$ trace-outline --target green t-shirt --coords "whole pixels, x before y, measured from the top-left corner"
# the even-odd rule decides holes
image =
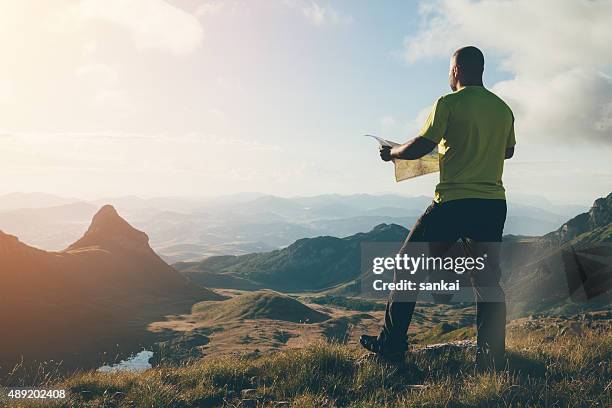
[[[438,144],[440,171],[440,181],[436,188],[434,199],[437,203],[466,198],[505,199],[505,192],[502,181],[505,153],[505,149],[515,145],[514,122],[513,113],[503,100],[482,86],[469,86],[450,94],[440,97],[436,102],[424,126],[419,135]]]

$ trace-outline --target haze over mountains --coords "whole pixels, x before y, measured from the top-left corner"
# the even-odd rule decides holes
[[[581,301],[589,300],[591,306],[596,307],[610,304],[612,289],[612,262],[610,258],[612,246],[612,193],[606,197],[596,200],[588,212],[577,215],[552,232],[539,237],[506,236],[502,254],[503,284],[508,294],[511,312],[516,314],[557,309],[565,312],[578,308]],[[397,225],[382,224],[366,233],[359,233],[342,239],[328,236],[299,240],[285,248],[265,253],[256,253],[238,256],[213,256],[198,262],[180,262],[173,266],[192,280],[206,286],[243,289],[257,289],[263,287],[294,292],[331,289],[331,293],[358,297],[361,293],[360,243],[365,242],[402,242],[409,230]],[[573,249],[587,248],[596,257],[579,255],[579,263],[586,265],[589,273],[585,277],[583,271],[577,269],[574,261],[568,263],[567,253]],[[604,296],[569,296],[574,290],[584,290],[594,286]],[[578,288],[568,287],[575,280]]]
[[[78,237],[100,205],[110,202],[136,227],[147,232],[152,247],[168,262],[197,260],[209,255],[235,255],[268,251],[289,245],[299,239],[327,235],[343,237],[370,230],[381,223],[397,224],[409,229],[431,200],[428,196],[410,197],[395,195],[327,195],[288,198],[252,193],[245,193],[206,199],[164,197],[148,199],[133,197],[108,198],[103,200],[88,202],[36,193],[26,194],[13,194],[0,196],[0,229],[17,236],[24,242],[42,249],[60,250],[65,248]],[[517,197],[517,201],[511,201],[505,232],[509,234],[528,235],[542,235],[557,228],[570,217],[587,208],[573,205],[554,205],[539,197]]]
[[[0,353],[0,372],[9,370],[23,357],[26,362],[46,360],[65,361],[65,366],[78,363],[87,365],[100,361],[102,352],[112,353],[135,347],[149,336],[146,330],[147,323],[166,314],[187,311],[193,303],[203,300],[218,300],[223,298],[211,291],[190,282],[162,260],[149,246],[147,235],[129,225],[112,206],[106,205],[97,212],[84,235],[63,251],[48,252],[24,244],[16,237],[0,231],[0,325],[3,329]]]

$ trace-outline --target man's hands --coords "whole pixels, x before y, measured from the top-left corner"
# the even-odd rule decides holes
[[[431,152],[435,148],[437,144],[423,137],[417,137],[401,145],[397,145],[392,148],[389,146],[381,146],[379,150],[381,159],[387,162],[395,159],[410,160],[415,160],[420,158]]]
[[[391,146],[380,146],[379,151],[381,159],[386,162],[393,160],[393,158],[391,152],[392,149]]]

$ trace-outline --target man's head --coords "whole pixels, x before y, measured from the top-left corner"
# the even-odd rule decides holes
[[[467,46],[459,49],[452,55],[450,62],[449,83],[452,90],[455,91],[461,87],[472,85],[482,85],[482,76],[484,69],[484,57],[482,52],[477,48],[473,46]]]

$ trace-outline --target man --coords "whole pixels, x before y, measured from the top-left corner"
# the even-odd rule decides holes
[[[408,235],[401,252],[407,251],[410,242],[428,242],[431,252],[442,253],[460,238],[482,243],[501,242],[506,215],[505,191],[502,182],[504,160],[513,157],[515,143],[514,118],[511,110],[502,100],[483,86],[484,56],[477,47],[467,46],[457,50],[451,57],[449,77],[450,86],[453,92],[438,99],[418,137],[396,147],[381,147],[380,156],[385,161],[396,159],[419,159],[439,145],[440,181],[436,188],[433,202],[416,223]],[[504,293],[499,284],[500,272],[497,256],[489,258],[488,266],[483,272],[472,275],[477,300],[477,365],[483,369],[499,369],[504,366],[506,309]],[[383,330],[378,336],[363,335],[360,341],[363,347],[388,359],[402,361],[407,347],[407,331],[414,311],[416,299],[402,299],[399,293],[391,292],[387,305]],[[395,279],[400,279],[396,270]]]

